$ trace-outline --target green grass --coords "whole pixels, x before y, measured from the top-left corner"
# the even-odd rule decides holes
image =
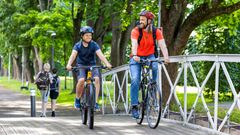
[[[67,83],[67,87],[68,85],[69,89],[64,90],[64,80],[62,80],[63,78],[61,77],[61,83],[60,88],[61,86],[60,93],[60,94],[57,100],[58,103],[66,105],[73,105],[73,101],[74,101],[75,94],[71,94],[72,91],[71,92],[70,88],[72,89],[72,82],[68,77]],[[26,95],[30,95],[30,91],[28,90],[21,90],[20,87],[22,86],[22,82],[14,79],[10,79],[9,82],[7,77],[0,77],[0,85],[10,90],[16,91]],[[37,88],[35,84],[30,83],[29,86],[29,88],[33,88],[35,89],[37,93],[36,94],[37,99],[40,100],[41,94],[40,96],[40,92]]]
[[[71,78],[68,78],[67,81],[67,88],[69,89],[64,90],[64,77],[61,77],[61,83],[60,88],[61,86],[60,95],[57,101],[58,103],[66,105],[73,105],[75,94],[71,94],[73,86],[72,87],[72,82]],[[11,90],[21,92],[21,93],[26,95],[30,95],[30,91],[26,90],[20,90],[21,85],[22,85],[21,81],[19,81],[12,79],[9,82],[7,77],[0,77],[0,85]],[[187,108],[188,112],[190,111],[192,106],[196,99],[197,94],[195,93],[188,93],[187,96]],[[195,112],[202,115],[206,115],[206,112],[204,108],[200,97],[199,99],[195,109]],[[230,117],[230,120],[235,122],[240,123],[240,112],[238,109],[234,109]],[[224,118],[228,110],[229,109],[219,108],[218,114],[219,118]],[[184,98],[184,94],[182,93],[177,93],[177,95],[183,108],[184,106],[184,102],[183,104]],[[114,88],[113,84],[109,83],[107,84],[110,92],[111,97],[113,97],[113,88]],[[36,85],[32,84],[29,84],[30,88],[35,88],[37,91],[37,97],[39,101],[40,99],[40,92],[37,90]],[[175,111],[179,111],[179,110],[176,104],[174,104],[171,106],[171,110]],[[105,86],[104,85],[105,93],[105,104],[110,104],[108,99],[106,96],[107,94]],[[211,99],[205,98],[206,103],[213,103],[213,100]],[[213,116],[213,106],[208,106],[211,113]],[[101,96],[100,94],[99,96],[99,101],[100,105],[102,103]],[[128,96],[129,94],[129,99],[128,99],[130,102],[130,89],[129,87],[129,91]],[[130,85],[127,86],[130,87]],[[120,105],[122,104],[121,102]]]
[[[189,93],[191,94],[187,94],[187,109],[189,113],[191,109],[191,108],[194,103],[196,99],[197,94],[195,94]],[[240,110],[235,108],[232,112],[230,116],[230,121],[237,122],[235,123],[240,123]],[[199,99],[195,109],[195,112],[199,114],[200,115],[205,115],[206,117],[206,112],[202,103],[202,101],[200,97]],[[218,116],[220,119],[224,119],[225,115],[226,117],[227,112],[229,109],[224,108],[220,107],[218,109]],[[184,95],[183,93],[179,93],[177,94],[182,106],[182,109],[184,106],[184,102],[183,104],[184,99]],[[213,118],[214,112],[214,106],[210,106],[208,105],[209,110]],[[204,98],[207,104],[209,103],[213,103],[214,102],[213,99],[210,99]],[[177,106],[178,105],[174,105],[170,108],[175,111],[179,111],[179,110]],[[222,103],[224,102],[219,102],[219,104]]]

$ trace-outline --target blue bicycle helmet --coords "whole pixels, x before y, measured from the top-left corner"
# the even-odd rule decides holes
[[[85,34],[86,33],[92,33],[93,35],[94,32],[92,28],[93,27],[87,26],[83,26],[82,28],[81,26],[80,33],[81,36]]]

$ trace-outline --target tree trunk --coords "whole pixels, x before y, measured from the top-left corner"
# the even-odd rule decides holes
[[[33,65],[31,60],[30,62],[30,59],[31,47],[24,47],[24,65],[25,71],[24,69],[25,73],[24,71],[25,78],[25,82],[26,81],[33,83],[34,82],[33,75]]]
[[[47,4],[48,0],[39,0],[39,2],[40,10],[43,11],[47,9]]]
[[[33,46],[32,48],[33,58],[33,66],[35,75],[40,71],[42,70],[43,64],[42,60],[40,58],[39,51],[38,47]]]
[[[112,44],[111,49],[111,58],[115,58],[110,60],[112,61],[111,62],[114,67],[116,67],[120,65],[120,54],[119,52],[121,51],[119,50],[120,48],[121,31],[121,24],[119,20],[119,14],[113,14],[112,17],[112,37],[111,46]]]
[[[14,55],[13,58],[13,78],[19,80],[21,80],[21,68],[22,70],[21,65],[21,61],[19,57],[20,56]]]
[[[83,18],[84,10],[85,9],[84,6],[84,1],[82,0],[80,4],[82,5],[80,6],[79,6],[77,10],[77,15],[75,19],[74,14],[74,1],[72,4],[72,11],[73,27],[73,47],[80,39],[80,35],[79,35],[81,24]],[[72,93],[76,93],[77,76],[78,75],[74,72],[72,72],[73,78],[73,88]],[[75,62],[72,64],[75,65],[76,63],[76,59]]]
[[[130,36],[132,28],[135,26],[135,20],[132,20],[130,25],[129,25],[123,32],[121,28],[122,26],[121,21],[119,15],[120,17],[120,12],[114,12],[112,15],[112,27],[111,25],[112,30],[112,34],[111,49],[111,62],[114,67],[116,67],[122,65],[126,63],[126,50]],[[120,72],[116,75],[118,75],[118,77],[120,85],[123,83],[124,73],[126,72]],[[128,0],[128,4],[126,10],[129,13],[127,14],[131,14],[132,10],[132,5],[131,7],[132,1],[130,0]],[[117,82],[115,83],[116,95],[115,93],[116,97],[115,97],[117,100],[119,92],[118,84]],[[124,97],[125,98],[126,90],[126,84],[125,81],[122,88]],[[123,99],[125,100],[127,99]]]
[[[115,13],[113,14],[112,15],[112,33],[111,50],[111,58],[115,58],[110,60],[112,61],[111,62],[112,66],[116,67],[120,65],[120,48],[121,32],[121,24],[119,20],[119,13]],[[119,90],[118,84],[119,83],[115,82],[115,99],[117,99],[118,98]],[[118,73],[118,78],[121,85],[122,79],[119,77],[122,77],[121,73]]]
[[[49,10],[53,2],[53,0],[39,0],[40,9],[41,11],[48,10]]]

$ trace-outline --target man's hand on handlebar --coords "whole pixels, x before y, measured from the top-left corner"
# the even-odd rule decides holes
[[[133,59],[137,62],[140,62],[140,57],[139,57],[135,55],[134,57],[133,55]]]
[[[164,58],[164,64],[166,64],[170,63],[170,62],[169,58]]]

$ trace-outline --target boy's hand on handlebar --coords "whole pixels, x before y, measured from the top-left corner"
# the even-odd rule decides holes
[[[109,63],[105,66],[109,69],[113,68],[111,67],[113,66]]]
[[[67,65],[66,68],[69,72],[70,71],[72,70],[72,66],[71,65]]]

